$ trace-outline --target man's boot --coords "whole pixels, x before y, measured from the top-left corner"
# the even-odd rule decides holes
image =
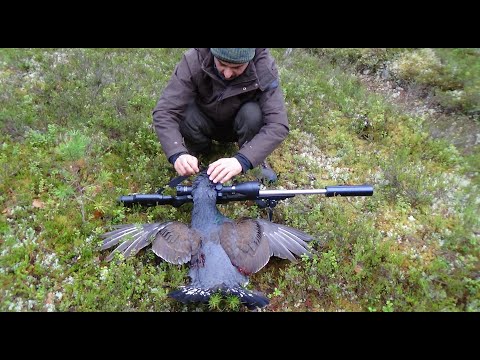
[[[270,166],[266,160],[260,164],[261,173],[262,177],[262,182],[267,183],[272,183],[276,182],[278,178],[276,173],[275,172]]]

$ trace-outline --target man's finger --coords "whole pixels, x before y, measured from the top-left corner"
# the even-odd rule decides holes
[[[222,184],[230,180],[234,175],[235,174],[231,171],[228,171],[226,175],[220,180],[220,184],[221,182]]]
[[[207,175],[211,175],[212,173],[217,167],[220,163],[219,160],[216,161],[210,164],[207,170]]]
[[[229,173],[229,171],[227,168],[223,168],[222,170],[218,172],[214,179],[212,181],[215,183],[219,182],[223,183],[223,182],[227,181],[226,177]]]
[[[216,179],[219,174],[223,169],[223,166],[219,165],[215,167],[214,167],[210,174],[209,179],[215,182],[217,182]]]
[[[198,159],[192,156],[186,159],[188,164],[194,173],[198,173],[199,172],[198,163]]]

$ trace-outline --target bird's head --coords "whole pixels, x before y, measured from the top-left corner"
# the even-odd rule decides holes
[[[217,195],[216,185],[209,179],[209,175],[207,175],[206,170],[199,172],[192,185],[192,195],[194,199],[201,199],[199,198],[205,199],[207,198],[216,201]]]

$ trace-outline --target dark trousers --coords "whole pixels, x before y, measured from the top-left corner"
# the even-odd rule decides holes
[[[194,102],[187,107],[186,117],[180,124],[180,131],[185,141],[185,145],[190,152],[195,153],[205,152],[209,150],[212,140],[223,142],[238,142],[240,149],[244,143],[251,140],[260,130],[263,125],[263,116],[259,105],[255,102],[247,102],[240,108],[232,122],[227,122],[220,124],[215,122],[200,111]]]

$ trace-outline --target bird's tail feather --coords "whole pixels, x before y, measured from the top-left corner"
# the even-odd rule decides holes
[[[248,290],[239,286],[232,288],[222,285],[224,286],[207,289],[205,289],[193,286],[184,286],[177,290],[171,292],[167,295],[183,303],[199,302],[203,303],[207,303],[212,295],[219,292],[224,296],[233,295],[237,296],[240,300],[248,309],[252,310],[256,308],[261,308],[269,304],[269,300],[263,295]]]

